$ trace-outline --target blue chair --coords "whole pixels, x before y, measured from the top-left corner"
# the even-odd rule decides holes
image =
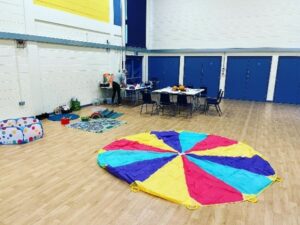
[[[220,117],[222,114],[222,110],[221,112],[220,104],[222,100],[224,92],[220,89],[218,93],[217,98],[207,98],[206,100],[206,104],[205,115],[209,109],[209,106],[214,105]]]
[[[188,96],[184,93],[180,93],[182,94],[177,95],[177,110],[180,115],[181,108],[182,109],[186,109],[187,111],[187,118],[189,115],[192,116],[193,108],[193,104],[188,102],[187,97]]]
[[[162,92],[160,95],[160,101],[159,106],[162,112],[163,115],[165,110],[165,109],[170,111],[169,112],[171,115],[171,112],[174,117],[175,115],[175,111],[176,105],[172,102],[171,102],[169,93],[167,92]]]

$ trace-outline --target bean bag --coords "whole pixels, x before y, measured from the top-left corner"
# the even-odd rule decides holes
[[[41,138],[42,138],[44,134],[43,129],[41,122],[37,119],[33,117],[25,117],[23,118],[15,119],[11,119],[0,121],[0,145],[25,144]]]

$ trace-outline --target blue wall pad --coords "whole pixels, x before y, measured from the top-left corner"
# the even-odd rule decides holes
[[[215,97],[217,96],[219,88],[220,77],[221,69],[221,65],[222,57],[216,56],[212,56],[210,57],[185,57],[184,78],[184,85],[189,86],[193,86],[194,88],[198,88],[204,86],[208,87],[208,96]]]
[[[225,97],[231,99],[243,100],[256,101],[266,101],[268,88],[269,79],[272,57],[248,56],[243,57],[237,56],[231,56],[233,57],[228,57],[227,64],[226,82],[225,91]]]
[[[145,48],[146,46],[146,0],[127,0],[127,18],[126,22],[127,26],[127,33],[128,37],[127,46]]]
[[[291,57],[287,56],[287,57],[283,56],[285,57],[279,57],[279,60],[277,72],[276,86],[275,87],[274,102],[283,103],[300,104],[300,57]]]
[[[157,80],[159,81],[158,86],[158,88],[163,88],[169,86],[177,85],[179,82],[179,75],[180,57],[166,57],[162,56],[160,57],[152,56],[148,58],[148,80]]]
[[[121,14],[122,16],[121,9],[122,11],[121,6],[121,0],[115,0],[113,1],[114,5],[114,24],[120,26],[122,25],[122,18]]]
[[[143,57],[141,56],[126,56],[126,69],[128,73],[127,74],[127,84],[133,84],[140,83],[142,82],[143,68]]]

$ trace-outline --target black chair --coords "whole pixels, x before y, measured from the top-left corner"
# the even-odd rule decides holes
[[[197,98],[197,109],[200,110],[201,110],[202,107],[203,111],[207,110],[206,109],[206,101],[208,89],[206,86],[202,86],[200,87],[199,88],[199,89],[203,89],[203,91],[196,96]],[[201,100],[204,103],[202,104],[201,105]]]
[[[208,88],[205,86],[203,86],[198,89],[203,89],[205,90],[201,92],[201,97],[202,97],[206,98],[207,96],[207,92]]]
[[[151,78],[153,79],[148,81],[152,84],[152,90],[156,90],[159,89],[159,84],[160,82],[158,78]]]
[[[162,92],[160,95],[160,101],[159,106],[162,112],[163,115],[165,110],[165,109],[169,110],[170,114],[171,112],[174,117],[175,115],[175,105],[174,103],[170,101],[170,96],[168,92]]]
[[[180,113],[181,109],[185,109],[188,110],[187,113],[187,118],[189,115],[192,116],[193,108],[193,104],[188,102],[187,97],[188,96],[184,93],[180,93],[182,94],[177,95],[177,110],[180,115]]]
[[[145,90],[141,92],[142,94],[142,103],[140,113],[141,114],[143,110],[144,104],[146,107],[146,113],[148,112],[147,109],[147,105],[152,105],[151,115],[153,115],[154,106],[155,106],[155,110],[158,111],[158,107],[157,102],[152,100],[151,94],[152,93],[147,90]]]
[[[222,102],[223,94],[224,92],[220,89],[218,93],[217,98],[207,98],[206,100],[206,104],[205,115],[209,109],[210,104],[211,105],[215,106],[216,109],[220,117],[222,114],[222,112],[220,106],[221,100]]]

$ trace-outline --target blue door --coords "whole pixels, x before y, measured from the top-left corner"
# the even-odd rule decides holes
[[[141,56],[126,56],[126,61],[127,79],[127,83],[130,84],[142,83],[143,65],[143,57]]]
[[[239,57],[228,57],[227,66],[225,92],[225,97],[231,99],[245,99],[246,95],[244,91],[246,87],[246,77],[249,72],[248,67],[248,61],[243,58]]]
[[[231,99],[243,100],[256,101],[266,101],[268,89],[269,78],[271,66],[272,57],[236,57],[228,57],[227,64],[226,82],[225,91],[225,97]]]
[[[127,14],[126,18],[127,32],[127,42],[126,46],[145,48],[146,46],[146,21],[147,5],[147,1],[145,0],[127,0],[126,3],[126,8]]]
[[[208,96],[215,97],[217,96],[219,90],[219,86],[221,69],[221,63],[222,57],[217,57],[213,56],[211,57],[185,57],[184,78],[184,85],[189,86],[193,86],[194,88],[198,88],[204,86],[208,88]]]
[[[279,103],[283,103],[300,104],[300,57],[279,57],[279,61],[278,65],[276,82],[274,98],[274,101]]]
[[[148,79],[158,81],[158,88],[163,88],[169,86],[178,85],[179,81],[179,75],[180,57],[167,57],[161,56],[155,57],[157,56],[150,56],[148,60]]]

